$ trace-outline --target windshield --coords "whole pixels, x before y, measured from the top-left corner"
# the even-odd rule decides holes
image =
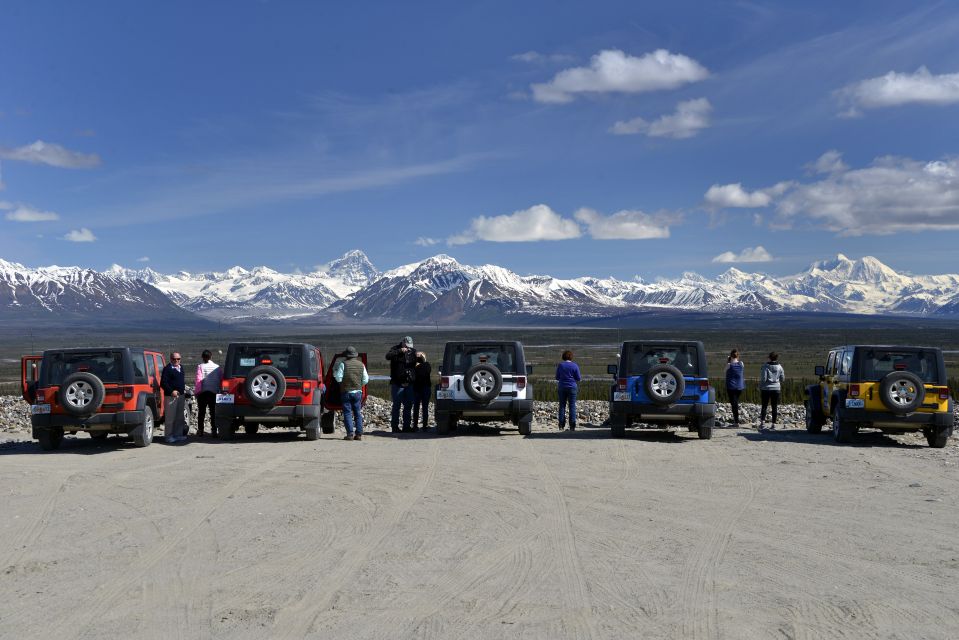
[[[516,373],[516,356],[514,346],[510,344],[498,345],[460,345],[452,346],[451,359],[451,374],[463,374],[474,365],[484,363],[496,366],[502,373]]]
[[[692,345],[666,346],[644,345],[634,345],[629,352],[629,376],[644,375],[651,367],[661,364],[667,364],[676,367],[686,376],[698,376],[698,363],[699,359],[698,348]]]
[[[270,365],[277,368],[287,377],[299,377],[303,375],[302,347],[298,345],[282,346],[272,345],[268,346],[242,345],[236,347],[233,358],[231,375],[241,377],[245,375],[256,366],[264,365]]]
[[[929,383],[937,383],[939,378],[937,353],[930,351],[904,351],[882,350],[867,350],[862,356],[861,372],[863,381],[877,381],[893,371],[907,371],[916,375],[923,381]]]
[[[70,374],[81,372],[91,373],[106,383],[121,383],[123,379],[123,353],[119,351],[92,351],[88,352],[55,353],[48,355],[42,369],[46,385],[58,385]]]

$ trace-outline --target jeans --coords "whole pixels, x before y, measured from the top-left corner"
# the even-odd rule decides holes
[[[421,412],[422,414],[422,428],[427,428],[429,420],[429,406],[433,389],[429,387],[414,390],[413,418],[412,422],[415,427],[417,425]]]
[[[767,405],[771,403],[772,407],[771,415],[773,424],[777,423],[777,417],[778,405],[781,393],[780,390],[761,390],[761,402],[760,423],[765,422],[765,418],[767,409]]]
[[[209,409],[211,430],[212,433],[216,434],[215,412],[216,402],[216,394],[211,391],[205,391],[196,395],[198,413],[197,432],[202,435],[204,431],[204,422],[207,409]]]
[[[559,401],[559,414],[558,416],[560,428],[564,428],[566,424],[566,409],[568,403],[569,409],[569,421],[572,428],[575,428],[577,422],[576,407],[576,403],[578,391],[577,387],[567,388],[561,387],[558,389]]]
[[[391,430],[396,431],[399,427],[399,418],[401,405],[403,413],[403,431],[410,430],[411,417],[411,413],[414,397],[414,391],[411,385],[404,386],[396,384],[391,384],[391,397],[392,401],[391,420]]]
[[[727,388],[727,392],[731,406],[734,423],[739,424],[739,400],[743,390],[737,389],[733,389]]]
[[[344,392],[341,397],[342,401],[344,425],[348,434],[362,435],[363,431],[362,402],[362,390],[355,392]]]

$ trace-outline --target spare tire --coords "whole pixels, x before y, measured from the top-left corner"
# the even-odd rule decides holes
[[[883,377],[879,383],[879,393],[882,403],[891,411],[898,414],[905,414],[917,410],[923,402],[925,397],[925,389],[924,384],[918,376],[908,371],[894,371]]]
[[[274,366],[266,365],[255,366],[247,375],[244,384],[244,390],[252,405],[259,408],[272,408],[284,396],[286,389],[286,381],[282,372]]]
[[[103,382],[94,374],[87,372],[77,372],[67,376],[60,385],[58,396],[59,402],[66,412],[74,416],[83,417],[94,414],[101,406],[104,400],[105,392]]]
[[[486,404],[498,397],[502,388],[503,380],[502,375],[498,368],[488,363],[480,363],[467,370],[464,376],[464,383],[466,394],[475,401]]]
[[[650,368],[644,376],[644,390],[651,401],[656,404],[667,405],[677,402],[685,392],[685,382],[682,372],[677,368],[668,364],[660,364]]]

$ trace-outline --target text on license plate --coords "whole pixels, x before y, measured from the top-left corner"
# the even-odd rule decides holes
[[[846,408],[864,408],[865,403],[864,399],[846,399],[845,404]]]
[[[216,404],[234,404],[234,394],[216,394]]]
[[[32,414],[49,414],[51,411],[51,404],[37,404],[32,406]]]
[[[614,392],[614,401],[631,401],[631,396],[630,392],[626,391],[627,392]]]
[[[437,399],[451,399],[455,396],[453,390],[437,390],[436,395]]]

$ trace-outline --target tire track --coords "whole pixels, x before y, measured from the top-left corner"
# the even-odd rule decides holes
[[[20,562],[27,551],[30,547],[30,543],[38,537],[46,527],[54,510],[59,497],[65,492],[68,482],[78,474],[74,473],[62,477],[54,490],[49,493],[43,500],[39,508],[28,524],[12,536],[10,543],[6,546],[9,551],[6,559],[0,564],[0,568],[6,570]]]

